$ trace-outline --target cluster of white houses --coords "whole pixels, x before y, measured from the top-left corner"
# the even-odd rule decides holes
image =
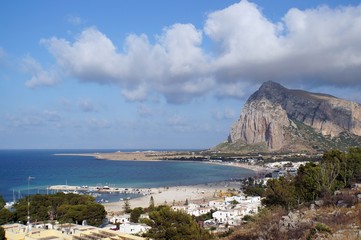
[[[252,215],[257,213],[261,207],[261,196],[251,196],[237,195],[239,196],[225,197],[224,202],[218,201],[210,201],[209,204],[212,207],[217,211],[212,214],[213,218],[209,223],[212,223],[212,221],[217,224],[227,224],[233,226],[240,225],[244,216],[248,215]]]
[[[212,200],[205,204],[200,204],[190,203],[186,205],[172,206],[173,211],[183,211],[193,216],[200,216],[212,212],[212,219],[206,220],[204,223],[205,226],[215,226],[226,225],[233,226],[240,225],[244,216],[258,213],[258,212],[261,207],[261,198],[258,196],[246,196],[241,194],[237,196],[226,197],[222,199]],[[122,214],[124,215],[114,216],[109,219],[109,222],[114,224],[119,223],[118,231],[125,234],[140,234],[147,231],[150,227],[144,224],[138,223],[130,223],[130,214]],[[142,214],[139,218],[148,218],[148,214]],[[108,226],[113,229],[116,225]]]
[[[172,209],[175,210],[182,210],[193,216],[199,216],[208,213],[212,211],[212,219],[206,220],[204,225],[214,225],[227,224],[233,226],[240,225],[244,216],[258,213],[261,206],[261,198],[258,196],[253,196],[237,195],[239,196],[225,197],[224,199],[214,200],[210,201],[207,205],[190,204],[185,206],[173,206]]]

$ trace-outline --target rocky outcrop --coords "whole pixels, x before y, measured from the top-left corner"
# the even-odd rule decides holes
[[[357,136],[361,136],[361,105],[357,103],[348,101],[334,97],[330,95],[308,92],[300,90],[291,90],[284,87],[279,84],[270,81],[263,84],[247,101],[242,111],[239,119],[232,127],[230,132],[228,142],[233,143],[239,141],[248,144],[254,144],[265,143],[268,149],[273,151],[291,147],[297,140],[290,132],[297,132],[297,123],[303,124],[311,128],[318,134],[332,138],[336,138],[345,133]],[[296,134],[299,138],[301,134]]]

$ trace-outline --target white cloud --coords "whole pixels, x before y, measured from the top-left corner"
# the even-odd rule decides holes
[[[95,28],[89,28],[83,31],[77,39],[72,44],[64,39],[53,38],[42,41],[48,48],[55,58],[58,64],[68,75],[73,76],[84,82],[92,81],[103,84],[108,83],[112,83],[119,84],[123,89],[122,93],[125,98],[132,101],[146,100],[149,90],[153,90],[165,95],[168,101],[175,102],[181,102],[185,99],[190,99],[183,97],[187,95],[202,94],[210,88],[203,84],[208,86],[211,81],[207,76],[207,64],[206,59],[200,46],[202,42],[202,33],[190,24],[176,24],[168,28],[165,28],[162,35],[158,37],[158,41],[153,45],[150,44],[146,35],[130,35],[126,38],[123,52],[119,52],[115,46],[109,38]],[[182,95],[182,101],[175,99],[177,95],[169,94],[175,91],[179,91]],[[173,84],[177,85],[176,89]]]
[[[116,52],[116,48],[110,40],[105,35],[93,28],[90,28],[83,31],[73,44],[63,39],[52,38],[48,40],[42,40],[41,42],[47,45],[49,50],[55,57],[59,66],[66,71],[69,75],[76,77],[80,80],[89,81],[94,81],[100,83],[109,83],[114,81],[119,73],[120,66],[117,64],[121,63],[121,57]]]
[[[32,75],[32,78],[26,82],[26,86],[30,88],[32,88],[40,86],[51,86],[57,84],[59,80],[59,78],[55,70],[44,70],[40,63],[39,63],[33,58],[29,56],[28,56],[23,59],[22,64],[23,70],[28,73]]]
[[[247,64],[263,62],[268,62],[270,58],[278,57],[281,53],[281,47],[277,37],[279,29],[279,26],[267,20],[255,4],[245,1],[241,1],[240,3],[234,4],[225,9],[213,12],[209,14],[204,28],[205,33],[214,41],[219,44],[219,53],[214,63],[219,67],[234,67],[234,65],[242,66],[243,64]]]
[[[125,89],[122,92],[122,94],[127,100],[132,101],[142,101],[147,99],[147,88],[143,85],[139,85],[134,88],[130,89],[131,88]]]
[[[125,39],[125,44],[119,48],[103,33],[94,27],[85,29],[73,42],[55,37],[42,40],[56,60],[63,72],[84,82],[94,82],[102,84],[115,84],[121,87],[123,96],[129,101],[143,101],[149,99],[150,94],[164,96],[168,102],[177,103],[189,102],[194,98],[211,93],[219,97],[229,97],[242,98],[248,94],[250,89],[262,82],[269,80],[291,83],[301,81],[308,85],[333,85],[345,86],[355,85],[359,88],[361,84],[359,77],[361,73],[361,6],[340,7],[333,9],[324,6],[306,10],[292,9],[278,22],[273,22],[266,18],[259,7],[255,4],[244,0],[218,11],[208,14],[203,29],[198,29],[192,24],[175,24],[165,28],[152,44],[145,34],[138,35],[132,34]],[[44,71],[39,64],[33,63],[34,77],[27,85],[34,86],[45,84],[51,85],[55,82],[51,72]],[[214,52],[206,51],[202,46],[204,38],[209,38],[217,47]]]

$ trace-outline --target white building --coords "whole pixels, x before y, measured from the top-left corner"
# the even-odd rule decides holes
[[[139,234],[147,232],[151,227],[147,226],[146,224],[134,223],[124,223],[119,226],[119,232],[127,234]]]
[[[217,211],[212,214],[213,219],[216,223],[221,224],[239,225],[242,218],[239,209],[231,209],[227,210],[223,210]]]

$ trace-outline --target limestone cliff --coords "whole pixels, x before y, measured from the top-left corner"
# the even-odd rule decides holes
[[[229,143],[241,142],[247,144],[266,144],[267,150],[274,151],[284,149],[307,149],[311,143],[317,148],[319,144],[310,136],[307,140],[304,132],[300,132],[300,128],[305,129],[308,127],[314,131],[313,137],[332,142],[345,134],[356,137],[361,135],[361,105],[357,103],[348,101],[324,94],[314,93],[298,90],[291,90],[284,87],[277,83],[271,82],[266,82],[248,99],[242,111],[239,120],[232,126],[228,139]]]

